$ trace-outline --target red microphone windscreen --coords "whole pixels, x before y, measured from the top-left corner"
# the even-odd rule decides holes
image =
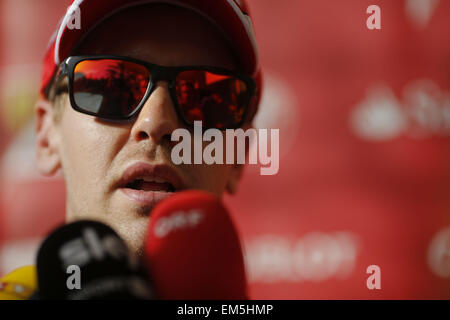
[[[183,191],[157,204],[151,214],[148,234],[146,242],[145,260],[155,287],[156,295],[159,299],[177,300],[181,299],[194,300],[200,299],[211,300],[242,300],[247,299],[247,283],[242,249],[237,232],[227,211],[219,199],[213,195],[199,191]]]

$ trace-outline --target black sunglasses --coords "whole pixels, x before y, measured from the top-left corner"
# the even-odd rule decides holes
[[[192,127],[195,121],[202,121],[205,128],[230,129],[241,127],[256,106],[256,84],[253,78],[246,75],[221,68],[197,66],[165,67],[128,57],[105,55],[93,56],[70,56],[61,63],[59,77],[68,75],[68,89],[71,105],[77,111],[103,119],[116,120],[127,120],[138,114],[141,109],[156,87],[157,81],[167,81],[170,94],[177,113],[185,124]]]

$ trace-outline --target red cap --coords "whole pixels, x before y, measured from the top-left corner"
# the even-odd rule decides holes
[[[182,6],[193,10],[205,16],[219,27],[229,39],[234,46],[244,68],[244,72],[259,79],[259,59],[257,46],[252,23],[244,0],[127,0],[74,0],[67,12],[60,22],[56,31],[52,37],[44,60],[41,93],[45,96],[45,91],[55,74],[60,63],[69,56],[72,50],[84,35],[100,22],[115,13],[131,6],[149,3],[167,3]],[[68,23],[71,19],[71,15],[79,8],[80,12],[82,29],[73,28],[69,30]]]

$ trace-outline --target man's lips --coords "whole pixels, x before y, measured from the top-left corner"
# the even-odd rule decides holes
[[[171,192],[155,191],[144,191],[125,188],[120,189],[129,199],[145,207],[154,207],[158,202],[163,200],[171,196],[172,194]]]
[[[175,190],[174,186],[170,183],[161,181],[161,182],[154,181],[147,179],[147,180],[143,178],[141,179],[136,179],[131,182],[127,184],[125,188],[134,189],[132,190],[153,191],[157,191],[174,192]]]
[[[182,180],[175,170],[165,165],[155,165],[142,162],[137,162],[126,169],[118,182],[116,187],[122,191],[131,200],[145,206],[153,206],[158,202],[166,198],[176,191],[184,189],[184,184]]]

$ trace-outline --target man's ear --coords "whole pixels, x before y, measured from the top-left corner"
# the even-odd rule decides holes
[[[43,175],[50,176],[55,174],[61,167],[60,154],[59,156],[57,141],[59,141],[58,132],[54,120],[54,110],[52,104],[48,101],[44,99],[40,99],[35,105],[35,110],[37,119],[36,128],[37,137],[36,142],[36,147],[37,165],[39,170]]]

